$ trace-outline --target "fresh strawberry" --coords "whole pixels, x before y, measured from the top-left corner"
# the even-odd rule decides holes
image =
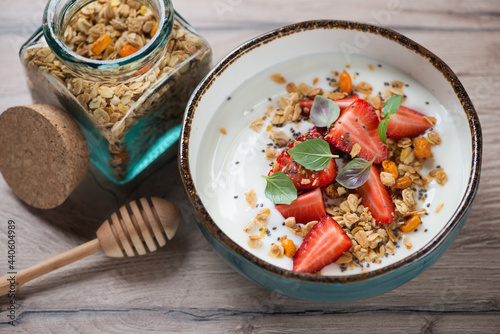
[[[341,110],[342,110],[350,106],[353,102],[359,98],[359,96],[357,95],[351,95],[351,96],[338,100],[334,100],[334,102],[338,104]]]
[[[359,98],[358,95],[351,95],[351,96],[338,100],[334,100],[334,102],[338,104],[341,111],[342,110],[346,108],[350,105],[357,99]],[[306,108],[310,111],[312,107],[313,101],[314,103],[314,98],[307,98],[299,102],[303,109]],[[308,112],[304,112],[302,113],[307,115],[310,113]]]
[[[293,160],[287,151],[294,146],[297,142],[301,142],[313,138],[323,138],[322,134],[312,129],[309,133],[303,136],[298,139],[282,152],[282,153],[276,160],[271,170],[268,174],[269,176],[278,171],[283,172],[292,180],[297,189],[312,189],[324,186],[334,181],[337,174],[337,169],[334,160],[331,160],[325,169],[317,171],[308,170]]]
[[[307,273],[313,273],[318,271],[327,265],[337,260],[345,252],[349,250],[352,246],[351,240],[336,221],[331,216],[325,216],[320,222],[314,225],[297,251],[293,259],[293,270],[298,272]]]
[[[417,136],[424,132],[432,126],[428,122],[423,119],[424,115],[414,110],[407,108],[401,105],[398,110],[395,114],[391,115],[388,123],[387,132],[387,136],[394,140],[399,140],[400,138],[407,137],[412,138]]]
[[[285,219],[291,217],[295,217],[296,223],[305,224],[311,221],[319,220],[326,215],[322,193],[321,189],[317,187],[317,189],[301,195],[294,201],[289,205],[282,204],[280,205],[276,205],[276,209],[280,212]]]
[[[379,169],[374,165],[372,165],[369,178],[361,187],[357,188],[357,192],[362,199],[362,204],[370,209],[372,215],[379,224],[386,224],[392,222],[394,219],[395,211],[393,203],[387,187],[381,182]]]
[[[387,158],[387,146],[380,141],[378,130],[379,120],[375,111],[369,103],[361,99],[357,99],[347,108],[343,112],[340,116],[337,121],[335,121],[325,139],[342,151],[349,153],[356,142],[361,146],[361,150],[357,156],[370,162],[376,155],[375,163],[380,163]]]

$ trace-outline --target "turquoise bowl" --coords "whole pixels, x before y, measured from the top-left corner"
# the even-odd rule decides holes
[[[200,229],[213,248],[231,267],[250,280],[275,292],[295,298],[314,301],[338,302],[369,298],[392,290],[404,284],[417,276],[438,260],[458,235],[466,220],[479,184],[482,150],[482,138],[479,119],[467,94],[453,71],[438,57],[423,47],[395,31],[365,24],[342,21],[321,20],[298,23],[283,27],[257,37],[239,46],[215,66],[193,93],[186,109],[180,142],[179,159],[180,172]],[[200,174],[200,161],[207,158],[206,143],[214,139],[213,120],[217,118],[222,105],[232,96],[237,97],[236,91],[249,85],[249,89],[259,89],[252,80],[260,72],[299,57],[328,53],[342,53],[346,59],[358,52],[373,60],[390,64],[427,88],[443,108],[449,111],[448,119],[443,119],[448,130],[458,132],[459,146],[464,158],[461,164],[460,177],[452,183],[460,183],[459,191],[452,194],[445,205],[448,215],[440,228],[429,236],[423,245],[382,267],[339,275],[318,275],[298,273],[272,264],[253,254],[229,237],[220,224],[220,219],[207,204],[214,194],[209,191]],[[207,160],[207,168],[213,163]],[[236,132],[241,130],[235,124]]]

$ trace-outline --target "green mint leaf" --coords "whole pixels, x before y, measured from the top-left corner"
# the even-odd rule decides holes
[[[397,94],[392,96],[383,104],[381,111],[381,117],[383,118],[387,118],[391,115],[396,113],[400,106],[402,102],[402,96]]]
[[[382,120],[381,120],[378,126],[378,131],[379,137],[382,143],[386,144],[386,135],[389,119],[390,118],[386,118]]]
[[[356,158],[351,161],[342,168],[336,177],[336,181],[340,184],[345,188],[349,189],[353,189],[357,188],[361,186],[369,179],[371,167],[375,159],[375,156],[371,161],[367,161],[361,158]]]
[[[320,95],[316,95],[312,105],[309,117],[314,125],[318,127],[328,127],[335,122],[338,118],[340,114],[340,109],[337,103],[325,97]]]
[[[281,172],[277,172],[269,176],[262,176],[267,182],[265,189],[265,196],[275,204],[291,204],[297,197],[297,190],[292,181],[285,173]]]
[[[298,143],[292,148],[287,151],[294,160],[305,168],[311,170],[317,171],[325,169],[332,158],[338,157],[331,154],[330,147],[329,143],[324,140],[320,138],[314,138]]]
[[[388,123],[390,119],[390,115],[392,115],[396,113],[401,105],[402,99],[401,95],[396,95],[392,96],[386,101],[382,107],[381,112],[381,117],[383,118],[380,122],[378,126],[378,131],[379,137],[382,143],[386,144],[386,135]]]

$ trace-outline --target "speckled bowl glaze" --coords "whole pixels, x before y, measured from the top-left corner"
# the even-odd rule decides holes
[[[273,291],[299,299],[337,302],[368,298],[390,291],[414,278],[438,260],[456,237],[464,224],[477,190],[480,175],[482,140],[479,120],[470,99],[453,71],[438,57],[417,43],[394,31],[361,23],[323,20],[303,22],[283,27],[255,38],[238,47],[216,65],[194,92],[187,107],[180,142],[180,170],[184,184],[197,218],[198,226],[218,254],[237,271],[251,280]],[[441,227],[422,246],[382,267],[340,275],[324,276],[298,273],[281,268],[252,254],[225,233],[212,212],[207,207],[207,189],[203,183],[198,167],[204,153],[199,147],[216,132],[207,129],[232,92],[248,84],[259,73],[295,58],[322,53],[342,53],[347,60],[352,55],[359,54],[393,66],[427,88],[449,114],[446,120],[447,126],[459,132],[460,146],[463,153],[462,170],[459,178],[462,185],[456,199],[446,203],[446,207],[449,211]],[[239,131],[238,124],[229,129]]]

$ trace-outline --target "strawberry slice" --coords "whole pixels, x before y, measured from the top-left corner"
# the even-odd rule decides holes
[[[340,108],[340,110],[342,110],[348,107],[355,101],[360,97],[357,95],[351,95],[351,96],[338,100],[334,100],[334,102],[338,104]]]
[[[337,170],[334,159],[331,160],[325,169],[317,171],[308,170],[293,160],[287,151],[294,146],[297,142],[301,142],[313,138],[324,138],[321,134],[315,130],[311,130],[308,134],[304,135],[298,139],[282,152],[282,153],[277,159],[268,175],[269,176],[278,171],[284,172],[293,182],[296,188],[301,190],[306,189],[312,189],[324,186],[334,181],[337,174]]]
[[[318,271],[327,265],[337,260],[345,252],[349,250],[352,246],[351,240],[336,221],[331,216],[325,216],[320,222],[313,226],[293,258],[293,270],[298,272],[307,273],[313,273]]]
[[[372,164],[369,178],[361,187],[357,188],[357,192],[362,199],[362,204],[370,209],[372,215],[379,224],[386,224],[391,222],[394,220],[395,210],[392,200],[387,187],[381,182],[379,169],[374,165]]]
[[[357,143],[361,146],[361,150],[357,156],[370,162],[376,155],[375,163],[380,163],[387,158],[387,146],[380,141],[378,130],[379,119],[373,107],[367,102],[361,99],[357,99],[347,108],[343,112],[325,137],[325,139],[343,152],[350,153],[354,144]]]
[[[388,123],[387,132],[387,136],[394,140],[399,140],[400,138],[407,137],[412,138],[417,136],[421,134],[431,127],[431,126],[428,122],[423,119],[424,115],[414,110],[407,108],[401,105],[398,110],[395,114],[391,115]]]
[[[285,219],[291,217],[295,217],[296,223],[305,224],[311,221],[319,220],[326,215],[322,193],[321,189],[317,187],[317,189],[301,195],[294,201],[289,205],[284,204],[276,205],[276,209],[280,212]]]
[[[357,99],[360,97],[357,95],[351,95],[351,96],[338,100],[334,100],[334,102],[338,104],[341,111],[342,110],[346,108],[350,105]],[[304,100],[297,102],[302,106],[303,110],[305,108],[309,108],[307,109],[311,110],[313,102],[314,102],[314,98],[305,98]],[[303,114],[309,114],[309,112],[303,112]]]

